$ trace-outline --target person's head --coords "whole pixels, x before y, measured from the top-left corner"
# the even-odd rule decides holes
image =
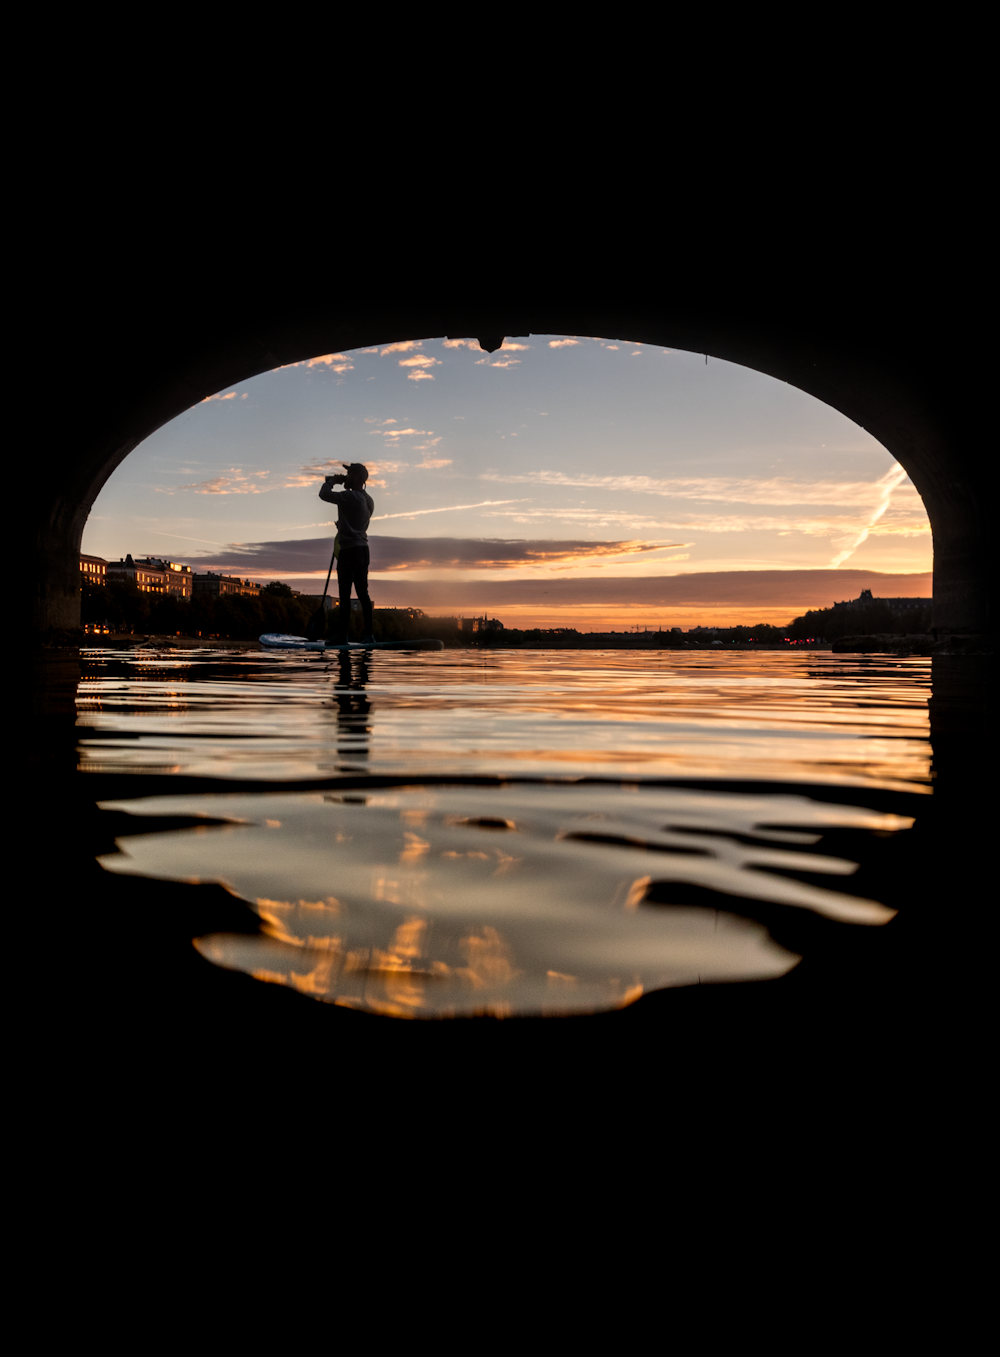
[[[353,489],[363,489],[368,479],[368,470],[362,463],[352,463],[344,464],[346,473],[345,482],[345,487]]]

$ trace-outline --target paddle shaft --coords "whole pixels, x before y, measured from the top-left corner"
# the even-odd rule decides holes
[[[335,536],[333,550],[319,609],[313,616],[307,628],[307,636],[314,639],[311,634],[315,629],[318,637],[319,631],[326,631],[326,619],[324,605],[324,601],[328,593],[329,585],[336,557],[336,538]],[[316,627],[321,621],[323,626]]]

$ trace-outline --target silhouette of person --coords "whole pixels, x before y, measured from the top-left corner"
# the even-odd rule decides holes
[[[351,593],[353,587],[360,602],[364,621],[363,643],[374,643],[373,628],[373,606],[368,590],[368,574],[370,558],[367,530],[374,508],[374,502],[364,489],[368,476],[367,468],[361,463],[345,464],[347,474],[327,475],[319,492],[320,499],[338,508],[337,533],[334,549],[336,558],[339,595],[339,635],[332,639],[334,644],[347,644],[350,637],[350,615]],[[343,485],[343,490],[334,490],[335,485]]]

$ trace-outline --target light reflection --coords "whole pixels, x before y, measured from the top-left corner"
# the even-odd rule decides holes
[[[218,880],[254,907],[262,922],[259,936],[214,934],[196,942],[206,959],[326,1001],[402,1018],[585,1012],[622,1007],[649,990],[673,986],[779,977],[800,959],[750,916],[756,903],[812,913],[843,926],[878,926],[894,917],[890,907],[837,888],[855,872],[855,863],[811,847],[834,828],[895,835],[909,828],[909,818],[791,795],[755,796],[643,786],[510,785],[502,787],[397,788],[364,794],[270,793],[157,797],[102,804],[138,817],[204,814],[229,824],[121,838],[118,853],[100,859],[108,871],[177,880]]]
[[[671,652],[496,652],[442,651],[415,656],[400,652],[344,654],[336,661],[269,654],[207,657],[168,679],[121,654],[95,652],[79,690],[80,768],[94,772],[179,772],[194,776],[296,780],[365,773],[387,776],[550,776],[681,777],[828,782],[927,792],[930,787],[927,703],[930,660],[753,651],[709,656]]]

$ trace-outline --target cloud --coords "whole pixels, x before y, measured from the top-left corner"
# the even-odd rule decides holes
[[[409,519],[418,516],[424,516],[430,514],[475,509],[488,506],[502,505],[525,502],[531,502],[527,500],[492,500],[477,503],[454,506],[445,506],[376,516],[380,522],[389,519],[405,518]]]
[[[301,367],[311,368],[324,366],[338,373],[353,369],[353,364],[348,356],[341,353],[332,353],[293,363],[282,365],[282,370]]]
[[[176,491],[190,491],[200,494],[260,494],[277,487],[264,485],[259,482],[271,474],[267,470],[245,473],[240,468],[230,468],[226,472],[208,480],[175,487]],[[174,493],[174,490],[161,490],[160,493]]]
[[[675,544],[640,541],[605,541],[523,540],[443,537],[438,538],[371,537],[373,572],[388,572],[412,569],[511,569],[526,565],[571,567],[609,558],[631,556],[658,551]]]
[[[328,474],[343,474],[346,459],[325,459],[301,467],[299,471],[288,474],[285,480],[271,487],[275,489],[298,488],[314,486],[318,489],[317,481]],[[410,464],[406,462],[387,460],[380,457],[376,460],[366,459],[365,463],[369,472],[368,486],[384,486],[386,481],[373,479],[381,476],[404,473],[410,469]]]
[[[348,370],[353,370],[353,366],[348,357],[340,353],[335,354],[329,354],[313,358],[307,361],[305,366],[309,367],[326,366],[338,374]]]
[[[392,573],[415,569],[508,570],[524,566],[544,566],[568,568],[659,551],[676,544],[642,541],[610,541],[518,540],[450,537],[420,538],[371,536],[371,571]],[[199,569],[237,569],[244,573],[277,575],[283,572],[316,573],[327,568],[330,536],[314,539],[233,544],[218,554],[198,557]]]
[[[572,338],[565,338],[563,339],[548,341],[548,347],[555,349],[579,345],[579,340]]]
[[[518,364],[522,361],[518,359],[512,359],[504,361],[493,361],[488,365],[498,368],[507,368]]]
[[[416,464],[416,469],[437,469],[446,466],[452,465],[452,459],[437,459],[425,458],[424,460]]]
[[[515,521],[544,520],[600,527],[626,526],[643,531],[662,529],[692,533],[777,532],[785,536],[795,533],[807,536],[833,538],[840,536],[851,541],[864,530],[871,536],[892,536],[915,537],[930,534],[930,528],[921,504],[919,513],[903,512],[888,521],[871,522],[871,512],[823,515],[706,514],[690,513],[665,518],[597,508],[570,508],[498,510],[483,516],[509,518]]]
[[[205,398],[199,403],[207,403],[215,401],[226,401],[238,399],[246,399],[248,394],[245,392],[239,395],[235,392],[229,392],[227,393],[216,393]]]
[[[737,477],[668,478],[628,475],[623,476],[575,474],[544,470],[514,474],[484,473],[480,479],[507,484],[524,484],[620,491],[682,499],[782,506],[817,504],[836,506],[861,505],[868,507],[884,506],[886,499],[905,476],[905,471],[897,465],[875,482],[799,481],[778,477],[763,480]]]
[[[417,369],[406,374],[410,380],[434,380],[433,375],[425,370],[431,366],[440,365],[440,360],[421,353],[407,358],[399,360],[399,365],[403,367]]]
[[[809,608],[826,608],[834,602],[857,597],[862,589],[870,588],[876,597],[931,597],[931,574],[894,574],[848,568],[844,570],[748,570],[626,577],[596,572],[585,578],[559,575],[530,579],[511,574],[494,581],[411,580],[402,573],[373,585],[377,606],[411,606],[468,611],[523,606],[545,606],[555,611],[562,607],[591,606],[617,608],[734,606],[758,609],[782,608],[788,618]]]
[[[628,526],[645,530],[664,528],[675,529],[679,526],[687,527],[691,525],[665,521],[647,516],[626,511],[582,508],[533,509],[500,510],[481,516],[512,518],[522,521],[535,520],[546,520],[592,526]],[[515,501],[527,503],[532,501]]]
[[[401,341],[389,345],[381,349],[381,356],[394,353],[405,352],[422,347],[422,341]]]
[[[465,347],[477,352],[481,352],[480,344],[474,339],[454,338],[444,340],[443,347],[449,349]]]

